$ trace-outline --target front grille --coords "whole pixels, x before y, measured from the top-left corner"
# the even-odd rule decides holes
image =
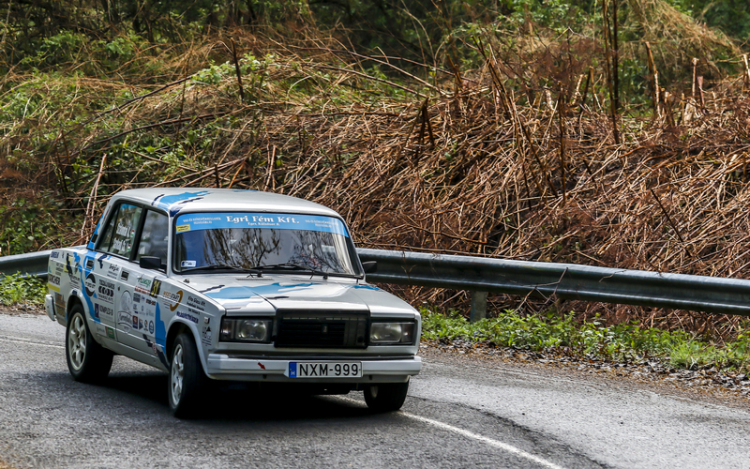
[[[368,331],[369,313],[365,311],[357,312],[348,312],[327,311],[321,312],[299,311],[278,311],[277,316],[277,324],[275,342],[275,347],[304,348],[365,348]]]

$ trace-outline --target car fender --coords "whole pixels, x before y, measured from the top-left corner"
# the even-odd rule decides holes
[[[170,322],[169,326],[167,329],[167,337],[169,337],[174,328],[178,327],[181,325],[187,327],[193,337],[202,367],[204,371],[207,370],[207,358],[202,346],[201,345],[200,335],[197,326],[191,322],[176,316],[174,316]],[[172,350],[165,350],[165,354],[168,358]]]
[[[97,323],[93,320],[88,305],[82,292],[77,289],[73,289],[65,303],[65,309],[62,321],[57,321],[67,328],[68,320],[68,314],[72,304],[73,298],[76,298],[80,303],[84,311],[84,317],[86,321],[92,337],[95,341],[101,345],[104,345],[102,341],[94,331]]]
[[[76,298],[81,304],[84,310],[84,315],[90,328],[92,327],[91,317],[91,313],[86,302],[86,300],[82,292],[79,289],[75,288],[71,290],[70,294],[66,300],[65,298],[65,310],[63,316],[64,327],[67,327],[68,321],[68,316],[72,303],[73,298]]]

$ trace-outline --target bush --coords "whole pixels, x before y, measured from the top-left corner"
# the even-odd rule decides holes
[[[20,304],[29,304],[39,306],[44,305],[44,297],[47,291],[47,286],[46,282],[38,278],[32,277],[24,277],[20,274],[16,274],[3,277],[0,277],[0,305],[10,306]]]
[[[638,361],[654,359],[669,363],[672,367],[694,369],[716,366],[723,369],[747,369],[750,364],[750,333],[742,331],[734,341],[722,344],[716,344],[683,331],[667,331],[654,328],[643,328],[633,324],[619,324],[607,326],[596,320],[579,324],[574,321],[575,313],[571,312],[562,316],[552,311],[538,315],[524,315],[508,310],[502,312],[495,318],[489,318],[473,323],[455,312],[445,315],[423,308],[423,338],[429,340],[461,340],[498,346],[524,349],[539,352],[563,348],[575,355],[619,362]]]

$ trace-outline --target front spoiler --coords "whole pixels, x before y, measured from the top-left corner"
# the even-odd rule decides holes
[[[421,357],[414,357],[409,359],[387,360],[368,360],[364,357],[358,358],[354,360],[350,357],[345,358],[320,360],[292,359],[236,358],[223,354],[209,354],[207,361],[207,374],[210,378],[227,380],[310,383],[342,383],[407,382],[409,377],[419,373],[421,369]],[[289,362],[304,362],[306,361],[334,363],[344,361],[358,361],[362,362],[363,376],[359,378],[289,378],[285,374],[289,367]]]

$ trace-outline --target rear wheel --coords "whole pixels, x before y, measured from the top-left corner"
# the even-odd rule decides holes
[[[375,384],[367,386],[364,390],[365,401],[370,409],[376,412],[385,412],[396,411],[400,409],[404,403],[408,392],[409,382],[402,383],[393,383]]]
[[[195,343],[191,335],[182,332],[176,339],[172,349],[170,366],[168,395],[170,407],[174,415],[179,418],[188,418],[196,416],[198,412],[201,398],[208,386],[208,379],[204,373],[202,368]]]
[[[71,309],[66,330],[66,353],[68,369],[75,380],[82,382],[97,382],[106,378],[111,368],[113,359],[113,353],[96,342],[93,338],[86,322],[84,309],[80,304],[76,304]]]

